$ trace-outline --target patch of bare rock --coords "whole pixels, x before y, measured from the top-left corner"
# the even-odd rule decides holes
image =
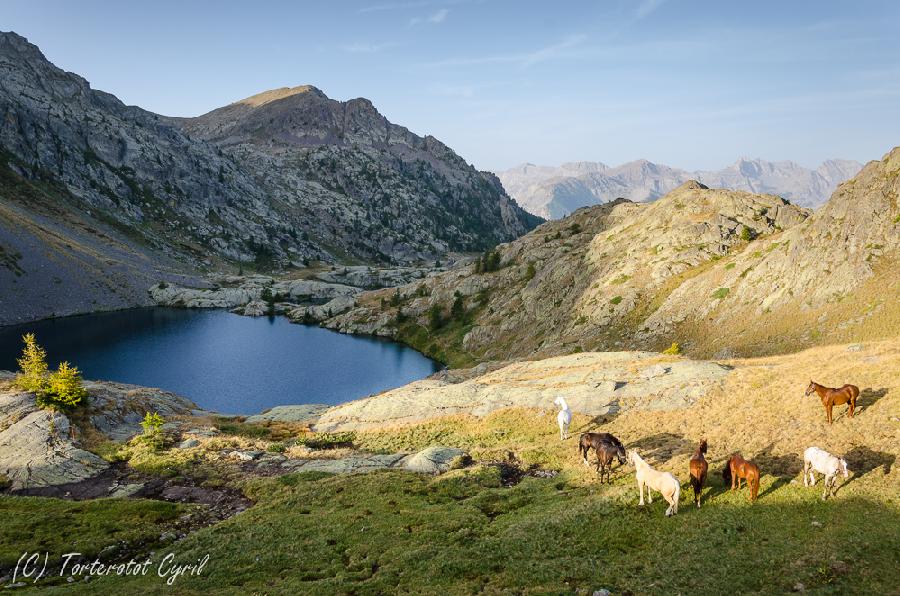
[[[665,410],[688,407],[723,382],[730,369],[717,363],[661,356],[650,352],[604,352],[576,354],[537,361],[518,362],[460,381],[449,375],[440,375],[371,397],[339,405],[324,412],[313,427],[318,431],[337,431],[358,430],[416,422],[445,415],[468,414],[479,416],[507,407],[555,408],[552,401],[558,396],[564,397],[573,411],[593,415],[612,415],[627,409]]]

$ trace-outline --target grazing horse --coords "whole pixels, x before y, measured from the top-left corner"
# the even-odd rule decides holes
[[[625,452],[624,447],[620,440],[610,433],[582,433],[579,438],[579,453],[582,458],[585,465],[589,465],[588,458],[589,451],[592,447],[596,451],[602,443],[607,443],[615,446],[620,453],[620,463],[624,463]]]
[[[652,490],[658,491],[669,504],[665,513],[667,517],[677,513],[680,496],[680,484],[676,477],[669,473],[655,470],[641,458],[637,450],[630,450],[628,454],[628,461],[636,467],[636,478],[640,495],[640,506],[644,505],[643,490],[646,483],[648,490],[648,502],[652,504]]]
[[[568,438],[568,430],[572,417],[572,413],[563,397],[559,396],[554,400],[554,404],[560,407],[560,410],[557,417],[560,433],[560,439],[564,440]]]
[[[624,446],[616,437],[608,433],[582,433],[579,438],[579,453],[585,464],[589,465],[587,457],[590,449],[594,447],[597,457],[597,471],[600,476],[600,481],[602,484],[604,472],[607,477],[607,481],[611,484],[611,465],[614,458],[618,459],[620,465],[626,462]]]
[[[832,409],[836,405],[848,404],[848,414],[851,419],[853,417],[857,399],[859,395],[860,391],[858,387],[850,384],[846,384],[839,388],[829,388],[818,384],[811,380],[804,396],[809,396],[814,392],[818,395],[826,411],[827,420],[829,424],[833,423]]]
[[[848,476],[848,469],[846,460],[832,455],[825,451],[816,447],[808,447],[804,453],[804,486],[814,486],[816,482],[814,470],[825,475],[825,489],[821,500],[826,500],[829,494],[834,495],[837,477],[838,473],[842,473],[846,480]]]
[[[756,501],[758,492],[760,477],[760,472],[758,466],[752,462],[745,460],[741,455],[736,453],[731,456],[727,461],[722,473],[723,478],[726,483],[731,483],[731,490],[740,489],[740,483],[742,478],[746,480],[746,483],[750,489],[750,493],[749,498],[751,502]]]
[[[702,438],[697,449],[690,460],[689,466],[691,483],[694,493],[696,506],[700,508],[700,497],[706,478],[708,470],[708,464],[704,456],[707,451],[707,441]]]

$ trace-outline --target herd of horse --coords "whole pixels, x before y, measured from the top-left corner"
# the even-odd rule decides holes
[[[588,432],[579,435],[578,452],[585,465],[590,465],[588,455],[592,448],[597,458],[596,469],[602,485],[605,475],[607,483],[611,483],[611,470],[615,460],[621,465],[627,462],[634,466],[640,499],[639,504],[644,506],[644,487],[647,486],[648,502],[652,504],[652,491],[659,492],[669,505],[665,513],[666,517],[677,514],[681,488],[681,484],[673,474],[653,469],[640,455],[636,449],[626,450],[622,442],[612,434]],[[823,474],[825,487],[822,499],[835,495],[838,474],[848,477],[849,469],[845,460],[816,447],[810,447],[804,451],[803,486],[816,485],[816,472]],[[742,479],[747,488],[749,501],[755,502],[759,494],[760,470],[757,464],[747,460],[739,453],[733,453],[727,460],[721,474],[726,485],[730,485],[731,491],[740,490]],[[817,393],[826,411],[826,419],[829,424],[833,424],[833,406],[847,404],[848,416],[852,419],[860,391],[855,385],[848,385],[838,388],[829,388],[810,381],[805,396]],[[705,456],[708,448],[707,439],[701,439],[689,462],[690,483],[694,494],[694,502],[699,509],[702,490],[706,483],[709,466]],[[557,418],[561,440],[567,439],[573,413],[563,397],[558,397],[553,401],[560,409]]]

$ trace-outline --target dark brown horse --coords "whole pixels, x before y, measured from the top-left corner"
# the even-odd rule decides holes
[[[708,464],[704,456],[707,451],[707,441],[702,438],[697,449],[691,458],[689,464],[691,484],[694,492],[696,506],[700,508],[700,497],[706,478],[708,470]]]
[[[582,458],[586,466],[589,465],[588,458],[589,451],[592,447],[598,456],[597,469],[599,474],[601,471],[601,466],[605,470],[611,463],[613,457],[617,457],[620,464],[625,464],[625,448],[619,439],[610,433],[582,433],[579,438],[579,454]]]
[[[607,483],[611,483],[611,474],[612,462],[614,458],[618,459],[620,465],[625,463],[625,451],[623,447],[611,443],[601,442],[595,449],[597,457],[597,471],[600,477],[601,484],[605,473],[607,479]]]
[[[810,383],[805,393],[806,397],[810,395],[814,392],[818,395],[826,411],[827,420],[829,424],[833,423],[832,409],[836,405],[848,404],[848,413],[849,417],[853,418],[857,398],[858,398],[860,391],[857,386],[846,384],[839,388],[829,388],[818,384],[810,380]]]
[[[749,497],[751,502],[757,500],[760,478],[760,472],[758,466],[752,462],[745,460],[741,455],[736,453],[727,460],[726,465],[722,472],[724,481],[731,484],[731,490],[740,489],[741,478],[745,479],[750,491]]]

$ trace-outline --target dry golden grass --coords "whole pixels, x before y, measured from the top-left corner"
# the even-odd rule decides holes
[[[839,299],[815,308],[800,308],[800,300],[771,312],[759,314],[736,307],[726,300],[718,308],[728,312],[727,322],[711,324],[696,322],[682,324],[671,338],[660,338],[648,347],[662,350],[671,340],[684,342],[689,354],[696,358],[715,357],[724,347],[737,354],[754,355],[787,354],[808,347],[858,341],[871,341],[900,337],[900,279],[895,271],[900,259],[894,257],[880,259],[873,269],[873,276]]]
[[[714,389],[690,408],[667,411],[628,410],[618,416],[598,419],[575,414],[570,431],[574,437],[585,431],[605,431],[618,435],[629,448],[638,448],[655,467],[673,472],[685,481],[688,460],[701,437],[709,441],[708,459],[717,472],[728,455],[737,451],[760,464],[766,483],[800,474],[803,450],[814,445],[847,458],[852,470],[878,491],[893,485],[896,493],[898,474],[894,463],[900,451],[900,339],[861,344],[858,351],[848,350],[847,344],[814,348],[793,355],[724,361],[734,368],[721,387]],[[459,416],[441,417],[419,424],[358,433],[355,443],[361,448],[384,451],[412,451],[437,443],[466,448],[476,460],[501,460],[513,457],[521,462],[561,470],[574,484],[595,483],[594,473],[583,465],[577,454],[577,439],[559,442],[555,421],[556,411],[515,408],[497,411],[485,417]],[[817,396],[803,396],[810,379],[832,387],[852,382],[862,389],[855,418],[847,418],[844,406],[836,407],[834,425],[827,425],[823,408]]]

